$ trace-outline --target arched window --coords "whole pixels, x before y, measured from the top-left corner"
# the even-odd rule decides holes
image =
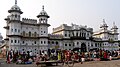
[[[74,30],[72,33],[73,37],[74,35]]]
[[[64,45],[67,46],[67,44]]]
[[[44,41],[44,44],[46,44],[46,41]]]
[[[56,45],[58,45],[58,42],[56,42]]]
[[[13,32],[13,29],[11,29],[11,32]]]
[[[68,45],[71,46],[71,44]]]
[[[43,44],[43,41],[41,41],[41,44]]]
[[[17,42],[15,39],[15,44]]]
[[[48,44],[50,44],[50,41],[48,41]]]
[[[41,22],[43,20],[41,17]]]
[[[23,40],[23,45],[25,43]]]
[[[37,33],[35,31],[34,34],[35,38],[37,35]]]
[[[54,41],[52,41],[52,44],[54,44]]]
[[[77,42],[77,45],[79,45],[79,42]]]
[[[29,37],[31,37],[31,32],[29,32]]]
[[[76,32],[76,36],[78,36],[78,32]]]
[[[17,32],[17,29],[15,29],[15,32]]]
[[[15,14],[15,18],[17,18],[17,14]]]
[[[36,41],[33,43],[36,44]]]
[[[81,36],[81,31],[80,33],[80,38]]]
[[[67,37],[67,34],[65,34],[65,37]]]
[[[97,43],[95,43],[95,47],[97,47]]]

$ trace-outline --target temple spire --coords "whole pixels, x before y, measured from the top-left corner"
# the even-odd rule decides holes
[[[103,23],[105,23],[105,19],[103,19]]]
[[[113,23],[114,27],[115,25],[115,20]]]
[[[15,0],[15,5],[17,5],[17,0]]]
[[[43,4],[42,9],[44,12],[44,6]]]

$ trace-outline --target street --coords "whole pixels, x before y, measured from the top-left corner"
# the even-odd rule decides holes
[[[74,66],[75,67],[120,67],[120,60],[114,60],[110,61],[96,61],[84,62],[83,64],[79,63],[75,63]],[[34,64],[22,65],[10,64],[6,64],[5,61],[1,60],[0,61],[0,67],[39,67],[41,66],[37,66],[33,63]],[[61,67],[59,66],[50,66],[53,67]],[[65,67],[69,67],[66,65],[62,66]]]

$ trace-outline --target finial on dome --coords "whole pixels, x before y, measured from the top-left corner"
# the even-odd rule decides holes
[[[103,23],[105,23],[105,19],[103,19]]]
[[[17,5],[17,0],[15,0],[15,5]]]
[[[115,25],[115,21],[114,20],[113,25]]]
[[[42,8],[44,12],[44,4],[42,7]]]

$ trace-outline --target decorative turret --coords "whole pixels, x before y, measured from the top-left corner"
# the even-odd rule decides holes
[[[44,5],[42,9],[42,10],[37,17],[38,19],[39,17],[39,23],[42,23],[47,24],[47,21],[49,17],[47,13],[44,9]]]
[[[111,29],[112,33],[119,33],[117,32],[118,28],[115,24],[115,22],[113,22],[113,27]]]
[[[48,47],[44,47],[44,46],[48,46],[48,27],[51,25],[47,23],[49,17],[47,13],[44,9],[44,5],[42,9],[42,10],[39,14],[38,16],[37,14],[37,18],[39,18],[39,20],[38,24],[40,25],[39,28],[39,37],[40,37],[39,41],[40,45],[44,45],[43,46],[42,48],[45,50],[48,50]],[[44,42],[44,43],[41,42],[45,41]]]
[[[21,10],[19,6],[17,6],[17,0],[15,0],[15,5],[12,6],[10,10],[7,11],[10,13],[9,18],[11,20],[20,20],[20,16],[23,12]]]
[[[107,29],[108,27],[105,21],[105,19],[103,19],[103,23],[100,27],[100,28]]]

